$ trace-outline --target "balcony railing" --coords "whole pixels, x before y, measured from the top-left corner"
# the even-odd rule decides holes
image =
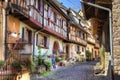
[[[87,41],[82,39],[80,39],[81,44],[86,45],[87,45]]]
[[[30,6],[30,12],[29,13],[31,19],[32,17],[32,21],[33,19],[36,23],[41,24],[42,24],[42,13],[37,9],[33,6]],[[40,26],[40,25],[39,24],[39,26]]]
[[[18,17],[19,18],[25,22],[27,24],[34,28],[35,28],[39,29],[42,25],[43,17],[42,19],[43,15],[42,12],[34,6],[29,4],[31,4],[31,1],[29,0],[11,0],[11,9],[12,7],[14,11],[13,14],[16,15],[16,19]],[[26,17],[27,17],[27,20],[23,19]]]
[[[11,0],[11,7],[13,8],[18,12],[24,15],[28,16],[29,12],[29,6],[28,8],[29,3],[27,2],[30,0]]]
[[[66,31],[62,28],[56,24],[56,23],[51,20],[47,21],[49,20],[46,18],[44,18],[44,26],[48,28],[48,29],[54,33],[55,33],[55,35],[58,35],[62,37],[67,37],[67,31]],[[49,23],[49,24],[48,25],[48,23]],[[56,33],[57,33],[58,34],[56,34]]]
[[[87,41],[93,44],[95,44],[95,39],[91,38],[92,37],[87,37]]]
[[[82,39],[78,37],[76,37],[72,35],[73,36],[69,35],[70,40],[72,40],[74,42],[79,43],[83,45],[87,45],[87,41]]]

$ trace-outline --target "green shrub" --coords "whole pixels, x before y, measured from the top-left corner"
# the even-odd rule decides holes
[[[34,66],[35,68],[33,61],[31,57],[27,58],[29,59],[21,60],[22,61],[22,65],[27,68],[30,72],[33,72],[34,70]]]
[[[105,65],[105,48],[102,46],[100,49],[100,60],[101,58],[100,62],[101,60],[101,65],[102,65],[104,69]]]
[[[91,56],[91,52],[88,50],[86,50],[86,57],[90,58]]]
[[[56,57],[56,62],[58,62],[62,61],[62,58],[58,57]]]
[[[47,55],[47,50],[46,52],[42,54],[41,51],[41,47],[38,47],[38,55],[35,55],[35,62],[37,66],[39,66],[43,64],[44,60],[45,60]]]
[[[44,65],[46,66],[46,70],[51,70],[49,69],[53,66],[52,65],[51,61],[47,60],[44,60]]]
[[[92,54],[89,50],[86,50],[86,55],[87,59],[90,59]]]

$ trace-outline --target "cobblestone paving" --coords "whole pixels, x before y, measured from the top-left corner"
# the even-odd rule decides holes
[[[32,76],[33,79],[31,80],[109,80],[107,77],[97,76],[98,77],[94,76],[94,72],[93,67],[95,64],[95,62],[87,62],[85,63],[79,64],[68,67],[62,67],[56,70],[49,75],[47,76],[42,77],[44,76],[41,77],[41,76],[33,78]]]

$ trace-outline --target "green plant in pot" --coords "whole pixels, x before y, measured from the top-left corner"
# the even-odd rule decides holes
[[[22,60],[22,62],[25,68],[27,68],[31,73],[34,69],[34,65],[33,61],[31,57],[28,58],[24,60]]]

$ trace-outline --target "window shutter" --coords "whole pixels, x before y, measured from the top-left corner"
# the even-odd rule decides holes
[[[43,0],[41,0],[40,5],[41,3],[40,10],[42,13],[43,11],[43,7],[44,9],[43,5],[44,7]]]
[[[75,45],[75,50],[77,53],[77,45]]]
[[[28,33],[27,28],[24,28],[24,40],[28,41]]]
[[[47,37],[47,48],[49,48],[49,45],[50,39],[51,38]]]
[[[22,29],[22,40],[24,40],[24,26]]]
[[[34,32],[32,32],[31,41],[32,45],[34,42],[33,43],[34,40]]]
[[[39,33],[38,36],[37,41],[37,45],[38,47],[41,43],[41,38],[40,40],[41,35]]]
[[[36,36],[36,45],[38,45],[38,33]]]
[[[38,0],[38,8],[40,11],[41,5],[41,0]]]
[[[50,18],[51,14],[51,9],[52,8],[48,7],[48,18]]]

